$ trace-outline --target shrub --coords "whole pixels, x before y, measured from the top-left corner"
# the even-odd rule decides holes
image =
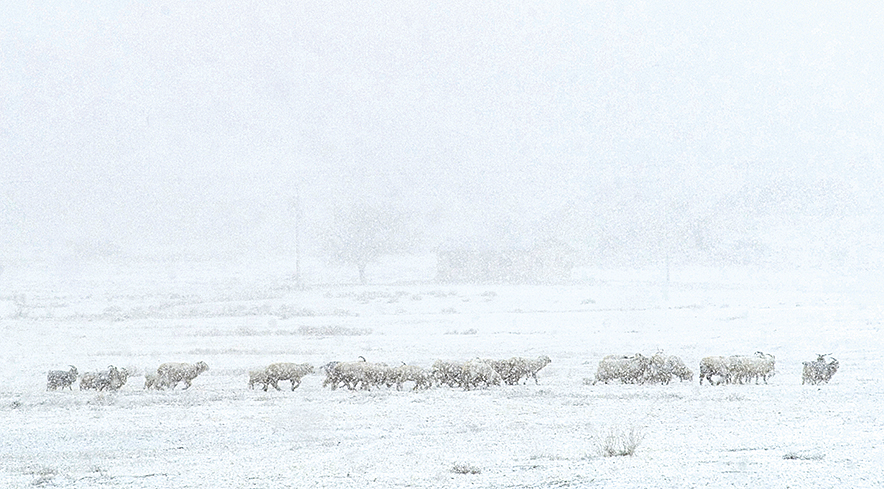
[[[825,455],[821,453],[803,453],[789,452],[782,457],[786,460],[794,460],[815,461],[822,460]]]
[[[480,474],[482,470],[477,467],[470,464],[462,463],[455,463],[453,467],[451,468],[451,472],[459,474]]]
[[[601,442],[599,447],[602,455],[607,457],[618,456],[633,456],[638,447],[646,436],[640,428],[631,427],[628,429],[611,429],[607,436]]]

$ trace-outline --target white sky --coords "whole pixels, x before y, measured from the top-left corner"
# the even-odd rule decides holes
[[[643,213],[632,197],[669,202],[689,215],[715,215],[723,197],[765,187],[861,214],[879,212],[884,134],[884,3],[860,2],[808,6],[805,2],[492,2],[291,2],[271,1],[6,2],[0,12],[0,242],[6,255],[73,247],[121,246],[124,250],[230,248],[237,250],[289,249],[278,243],[291,240],[290,202],[298,187],[307,216],[316,225],[335,202],[353,195],[372,195],[414,208],[426,219],[434,241],[501,228],[528,230],[570,208],[585,218],[589,209],[630,207],[632,215]]]

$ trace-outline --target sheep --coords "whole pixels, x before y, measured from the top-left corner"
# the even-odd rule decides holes
[[[667,368],[681,381],[692,381],[694,374],[679,357],[673,355],[667,356]]]
[[[340,363],[341,362],[336,361],[332,361],[323,365],[319,368],[320,372],[322,372],[328,375],[329,371],[335,367],[336,365]]]
[[[767,385],[767,380],[775,374],[775,356],[771,354],[767,354],[757,351],[749,364],[749,378],[754,378],[757,385],[760,377]]]
[[[754,379],[757,385],[759,378],[765,382],[775,374],[775,356],[771,354],[766,354],[759,351],[752,355],[733,355],[726,357],[717,356],[702,358],[700,365],[700,385],[704,378],[713,383],[712,376],[720,377],[719,383],[735,383],[744,384]]]
[[[527,359],[520,357],[514,357],[504,360],[483,360],[490,364],[494,370],[498,372],[505,383],[509,385],[514,385],[520,382],[523,377],[527,380],[529,378],[534,378],[535,382],[539,384],[536,374],[543,368],[551,362],[548,356],[543,355],[535,359]]]
[[[653,383],[669,384],[673,374],[667,367],[667,357],[662,352],[658,352],[651,356],[648,363],[648,367],[642,378],[642,383],[648,382]]]
[[[464,362],[436,360],[433,364],[431,374],[434,381],[440,385],[445,384],[451,387],[459,387],[463,386],[463,372]]]
[[[79,390],[87,390],[98,389],[98,372],[86,372],[80,376]]]
[[[750,379],[753,368],[753,361],[752,357],[740,355],[730,355],[726,360],[727,371],[726,382],[743,384]]]
[[[832,361],[827,363],[825,360],[825,354],[818,354],[818,358],[812,362],[803,362],[802,385],[806,384],[817,385],[823,383],[827,383],[837,371],[839,367],[839,362],[832,357]]]
[[[625,356],[609,355],[603,358],[600,362],[593,385],[600,381],[607,383],[611,380],[620,380],[624,383],[636,383],[643,382],[650,364],[650,359],[638,353],[632,356]]]
[[[70,364],[70,368],[68,371],[52,370],[48,371],[47,376],[47,390],[55,390],[59,388],[63,389],[65,387],[72,389],[71,385],[76,381],[78,374],[76,367]]]
[[[272,385],[277,390],[281,390],[278,385],[279,380],[289,380],[291,383],[291,390],[293,391],[300,385],[302,376],[315,372],[313,366],[306,363],[301,364],[289,363],[275,363],[266,367],[263,391],[267,391],[268,385]],[[250,386],[252,385],[252,381],[250,377]]]
[[[209,369],[208,365],[204,361],[200,361],[195,364],[183,363],[165,363],[159,366],[157,370],[158,380],[157,385],[174,389],[180,381],[185,383],[185,390],[191,386],[191,382],[201,373]]]
[[[513,357],[513,358],[501,360],[485,359],[486,363],[492,366],[498,373],[506,384],[513,385],[519,382],[524,373],[527,369],[527,362],[517,357]]]
[[[323,383],[323,387],[330,386],[333,391],[339,386],[345,385],[352,390],[354,388],[351,383],[351,379],[355,371],[360,368],[362,368],[355,364],[363,362],[335,362],[330,367],[325,365],[326,371],[326,378]]]
[[[477,387],[481,384],[487,387],[494,385],[501,385],[502,377],[489,363],[484,360],[477,358],[469,361],[463,364],[461,377],[463,386],[465,390]]]
[[[369,363],[366,368],[366,372],[368,380],[369,386],[376,386],[385,385],[389,388],[395,383],[391,380],[393,377],[393,369],[385,363]]]
[[[261,369],[251,370],[248,371],[249,377],[248,385],[249,389],[254,389],[255,384],[261,384],[266,386],[267,382],[267,376],[266,367]]]
[[[119,369],[110,364],[106,370],[97,372],[89,372],[85,373],[81,376],[80,387],[81,390],[89,390],[93,389],[102,391],[106,390],[113,391],[119,390],[127,382],[129,374],[125,368]]]
[[[126,384],[129,374],[128,370],[124,368],[117,369],[116,367],[110,366],[108,370],[99,373],[98,384],[98,390],[107,390],[116,391]]]
[[[328,370],[327,377],[323,383],[323,387],[329,386],[334,390],[339,386],[345,386],[351,390],[361,389],[368,390],[373,386],[378,385],[388,377],[389,367],[381,363],[371,363],[360,357],[361,361],[351,362],[342,362],[338,363]]]
[[[672,380],[672,376],[678,377],[680,381],[688,380],[689,381],[694,379],[694,374],[680,358],[674,355],[664,355],[663,352],[657,352],[651,359],[651,368],[656,369],[660,372],[659,377],[660,381],[667,384]]]
[[[152,389],[158,390],[162,387],[159,383],[159,377],[157,373],[153,372],[154,373],[149,372],[144,375],[145,379],[144,388],[145,390]]]
[[[699,365],[699,382],[702,386],[703,378],[707,379],[710,385],[714,385],[713,377],[719,377],[717,384],[724,382],[729,382],[730,378],[730,372],[728,364],[728,360],[721,356],[711,356],[702,358]]]
[[[423,368],[404,364],[390,369],[390,376],[388,380],[389,384],[395,384],[397,390],[401,390],[402,385],[406,382],[410,381],[414,382],[413,391],[422,388],[427,389],[432,387],[432,376],[430,372]]]

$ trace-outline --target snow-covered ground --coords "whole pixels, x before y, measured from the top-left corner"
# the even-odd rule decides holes
[[[729,487],[884,487],[884,392],[882,388],[882,300],[875,281],[816,271],[774,273],[757,270],[673,270],[669,288],[662,286],[660,271],[577,270],[575,286],[446,285],[414,280],[429,269],[413,271],[394,285],[291,287],[291,264],[177,264],[163,265],[80,264],[73,270],[8,265],[0,279],[0,486],[117,487]],[[539,373],[540,382],[471,391],[442,387],[416,392],[381,389],[368,392],[324,389],[320,372],[306,377],[297,391],[248,390],[246,370],[279,361],[322,363],[364,356],[372,361],[430,366],[434,360],[549,355],[553,362]],[[702,356],[766,352],[776,355],[777,373],[768,385],[699,386],[697,380],[664,386],[587,384],[604,354],[652,353],[658,350],[680,356],[695,371]],[[137,373],[118,393],[46,391],[46,371],[74,364],[82,373],[115,365]],[[210,365],[189,390],[143,391],[141,374],[165,361],[200,361]],[[832,353],[842,367],[827,386],[801,386],[801,364],[819,353]],[[634,429],[644,436],[634,456],[604,457],[599,450],[608,435]]]

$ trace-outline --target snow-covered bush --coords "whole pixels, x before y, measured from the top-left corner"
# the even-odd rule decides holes
[[[645,437],[643,430],[634,426],[627,429],[613,428],[609,431],[608,435],[600,442],[599,447],[601,454],[606,457],[619,456],[630,456],[634,455],[637,449]]]

